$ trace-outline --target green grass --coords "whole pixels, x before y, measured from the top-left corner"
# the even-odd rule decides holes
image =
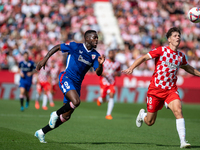
[[[155,124],[151,127],[149,127],[144,124],[141,128],[137,128],[135,124],[135,120],[139,110],[142,108],[146,108],[146,104],[128,104],[116,103],[113,112],[114,120],[108,120],[104,119],[106,112],[107,104],[102,105],[101,107],[97,107],[95,103],[90,103],[82,102],[80,106],[75,111],[70,120],[62,125],[58,128],[46,134],[46,138],[47,144],[41,144],[37,138],[33,136],[36,130],[40,129],[48,123],[50,113],[55,110],[56,110],[62,106],[62,102],[55,102],[56,106],[53,108],[49,107],[49,110],[45,111],[41,109],[37,111],[34,107],[34,101],[31,100],[30,107],[23,112],[20,112],[19,101],[7,100],[0,100],[0,150],[79,150],[147,150],[168,150],[180,149],[179,140],[176,128],[175,119],[171,111],[164,108],[158,113],[158,117]],[[193,149],[200,149],[200,105],[183,105],[183,109],[186,125],[186,138],[191,144]]]

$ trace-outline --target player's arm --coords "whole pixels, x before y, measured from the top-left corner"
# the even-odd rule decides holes
[[[148,55],[150,54],[147,54],[137,59],[136,60],[128,69],[120,71],[123,73],[128,74],[132,74],[133,70],[141,64],[146,61],[152,58]]]
[[[61,50],[60,45],[60,44],[57,45],[53,47],[53,48],[49,50],[45,57],[42,59],[44,60],[42,60],[37,64],[36,69],[38,71],[43,67],[45,70],[45,65],[48,60],[52,55],[58,51],[60,51]]]
[[[191,66],[192,65],[186,64],[188,65],[184,65],[180,67],[185,70],[187,72],[193,75],[198,76],[200,77],[200,72],[196,69]]]
[[[96,70],[96,74],[99,76],[102,75],[103,69],[103,64],[105,60],[105,56],[103,55],[101,56],[99,56],[98,59],[99,66],[98,67]]]

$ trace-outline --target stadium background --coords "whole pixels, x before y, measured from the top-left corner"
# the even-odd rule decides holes
[[[0,82],[0,98],[5,99],[18,99],[19,93],[17,82],[19,77],[17,73],[18,69],[18,64],[22,59],[21,55],[24,51],[28,51],[31,59],[37,63],[48,51],[51,47],[59,43],[72,41],[83,42],[83,35],[86,30],[93,29],[97,31],[99,35],[99,43],[97,50],[102,54],[107,54],[107,51],[111,49],[116,51],[116,60],[120,62],[123,70],[131,65],[136,59],[150,50],[161,45],[167,45],[165,34],[168,29],[173,26],[181,27],[182,33],[182,41],[180,45],[180,50],[186,54],[188,62],[194,67],[200,69],[200,24],[191,23],[187,18],[187,11],[194,6],[198,6],[199,2],[196,0],[185,1],[165,0],[161,1],[131,0],[113,0],[109,1],[103,0],[60,0],[62,1],[53,0],[0,0],[0,47],[1,51],[0,58],[1,77]],[[120,102],[127,102],[131,103],[135,102],[142,103],[145,101],[145,96],[151,75],[155,66],[153,60],[138,67],[134,72],[132,76],[123,76],[117,79],[117,95],[114,100]],[[200,79],[192,76],[180,69],[178,82],[180,95],[184,102],[189,103],[200,103],[197,97],[200,87],[197,83]],[[81,95],[81,99],[89,101],[94,101],[99,95],[99,90],[98,79],[91,70],[87,75],[82,88]],[[58,52],[51,58],[56,61],[58,66],[62,71],[65,66],[65,56]],[[34,101],[35,91],[35,86],[32,86],[31,97]],[[55,94],[55,99],[62,99],[62,94],[58,91],[56,96]],[[89,80],[92,76],[93,80]]]

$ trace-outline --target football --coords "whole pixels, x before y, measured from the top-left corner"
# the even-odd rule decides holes
[[[200,22],[200,7],[194,7],[190,9],[188,13],[188,17],[191,22],[196,23]]]

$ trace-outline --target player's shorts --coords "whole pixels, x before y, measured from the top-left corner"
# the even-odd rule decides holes
[[[162,109],[164,104],[165,104],[166,108],[168,108],[168,104],[172,101],[177,99],[180,100],[181,100],[179,96],[179,94],[177,90],[178,89],[163,90],[165,89],[155,88],[149,88],[148,92],[147,93],[147,111],[152,113],[157,112],[157,111]]]
[[[73,81],[66,76],[64,72],[61,72],[59,75],[59,86],[61,90],[64,95],[63,103],[66,103],[70,101],[66,96],[66,93],[71,90],[76,90],[79,96],[80,96],[80,86],[76,86]]]
[[[100,84],[101,92],[100,90],[101,94],[101,97],[104,98],[106,97],[107,93],[111,93],[115,94],[115,86],[113,85],[108,85]]]
[[[52,92],[56,93],[55,92],[57,91],[58,87],[58,86],[59,85],[55,84],[53,85],[52,86]]]
[[[41,83],[37,84],[36,89],[37,87],[37,92],[40,93],[41,93],[43,89],[46,93],[47,92],[51,90],[51,84],[48,82],[39,82]]]
[[[26,82],[22,82],[22,80],[19,85],[19,87],[25,88],[25,90],[29,92],[32,84]]]

